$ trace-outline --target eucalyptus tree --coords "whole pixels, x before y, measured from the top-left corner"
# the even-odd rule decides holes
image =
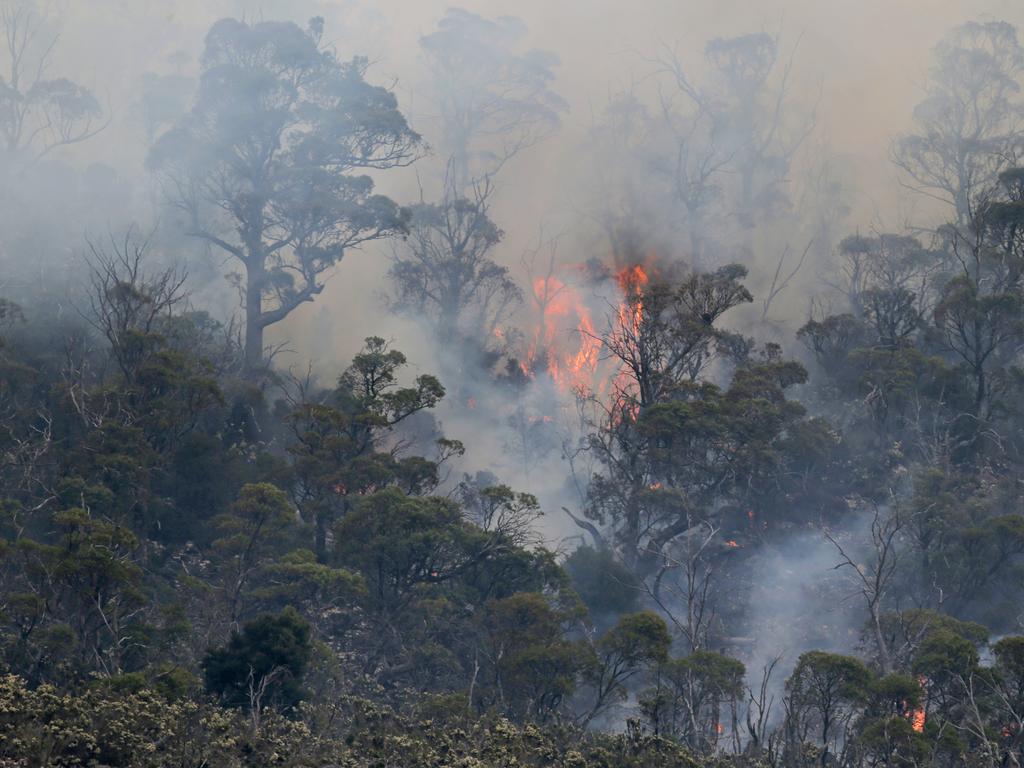
[[[954,29],[936,46],[923,100],[913,109],[915,131],[898,139],[892,149],[893,160],[905,174],[911,188],[952,206],[957,223],[962,226],[970,224],[979,195],[983,195],[996,181],[1001,170],[1013,165],[1024,147],[1022,129],[1021,79],[1024,74],[1024,52],[1013,25],[1002,21],[968,22]]]
[[[154,143],[148,162],[160,172],[170,201],[184,213],[189,233],[219,248],[238,263],[244,274],[235,275],[245,310],[245,357],[251,371],[264,359],[264,329],[284,319],[303,303],[312,301],[323,289],[326,276],[348,251],[368,242],[405,232],[409,216],[393,200],[375,193],[370,172],[408,165],[420,155],[421,141],[400,112],[393,92],[366,82],[368,60],[359,57],[344,62],[322,41],[323,21],[315,18],[305,30],[292,23],[264,22],[250,24],[226,18],[214,24],[207,35],[197,96],[190,112]]]
[[[707,255],[709,222],[714,214],[736,218],[747,233],[770,215],[777,215],[789,206],[787,185],[794,157],[813,130],[816,123],[813,108],[806,117],[797,118],[792,75],[794,52],[781,51],[779,38],[764,32],[709,40],[703,51],[708,74],[698,81],[676,51],[667,49],[655,61],[659,77],[660,126],[655,135],[663,159],[654,167],[664,179],[689,238],[691,262],[700,266]]]
[[[98,100],[90,89],[65,77],[49,77],[47,72],[51,65],[58,36],[50,30],[44,14],[27,0],[15,0],[0,4],[0,60],[5,66],[0,65],[0,142],[8,156],[25,155],[40,157],[59,147],[82,142],[96,135],[105,127],[104,112]]]

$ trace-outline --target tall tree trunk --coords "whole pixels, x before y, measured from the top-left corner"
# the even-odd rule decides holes
[[[315,552],[318,563],[327,563],[327,533],[332,521],[328,519],[328,511],[321,509],[316,512],[315,523]]]
[[[250,374],[259,369],[263,361],[263,352],[264,348],[263,337],[264,327],[262,321],[262,286],[264,278],[263,266],[261,260],[257,265],[254,260],[247,264],[247,277],[245,306],[246,320],[244,358],[246,372]]]
[[[976,390],[975,395],[975,414],[979,424],[983,416],[983,411],[985,400],[987,393],[987,383],[984,365],[980,363],[975,365]]]
[[[891,656],[886,642],[882,625],[882,618],[878,603],[870,606],[870,610],[877,648],[879,655],[879,659],[883,674],[886,675],[893,673],[893,666]]]

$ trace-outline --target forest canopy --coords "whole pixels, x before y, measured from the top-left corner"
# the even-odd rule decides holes
[[[520,17],[448,8],[417,34],[409,85],[362,43],[400,35],[373,13],[290,20],[286,11],[213,18],[166,62],[146,52],[129,109],[62,53],[76,12],[21,0],[0,0],[0,588],[0,766],[421,766],[987,768],[1024,764],[1024,288],[1024,47],[1012,21],[963,21],[932,42],[916,102],[908,102],[884,154],[893,195],[908,203],[872,220],[856,204],[856,181],[830,147],[821,89],[807,88],[797,34],[761,27],[635,55],[636,76],[581,121],[563,57]],[[567,174],[564,211],[542,210],[543,164]],[[571,164],[552,149],[564,133],[575,148]]]

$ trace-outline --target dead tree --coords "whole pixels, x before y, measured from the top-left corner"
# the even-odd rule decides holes
[[[154,272],[147,272],[145,266],[149,249],[149,238],[138,239],[133,229],[128,229],[121,239],[110,234],[107,247],[88,240],[90,276],[89,312],[84,313],[87,320],[110,344],[112,356],[127,382],[134,381],[138,366],[145,354],[146,339],[156,332],[160,321],[168,318],[176,307],[188,299],[184,287],[188,275],[184,271],[173,267]]]
[[[826,529],[824,536],[836,549],[841,559],[834,569],[849,568],[854,582],[863,598],[869,614],[880,665],[884,674],[893,672],[893,663],[883,627],[883,611],[885,600],[898,566],[900,538],[906,521],[894,499],[890,514],[884,514],[881,508],[875,504],[871,524],[870,538],[872,557],[867,565],[860,564],[834,534]]]

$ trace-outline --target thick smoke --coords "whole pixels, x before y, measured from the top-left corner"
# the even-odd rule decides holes
[[[860,647],[867,614],[857,583],[838,565],[840,558],[835,547],[819,530],[811,529],[763,544],[743,564],[750,574],[756,574],[745,602],[747,624],[751,633],[732,649],[747,665],[749,683],[755,686],[764,670],[778,658],[768,689],[777,707],[770,714],[773,721],[779,721],[784,714],[781,707],[784,680],[801,654],[812,649],[845,654]],[[861,515],[852,518],[840,529],[831,533],[862,562],[869,563],[873,554],[867,544],[870,517]]]

